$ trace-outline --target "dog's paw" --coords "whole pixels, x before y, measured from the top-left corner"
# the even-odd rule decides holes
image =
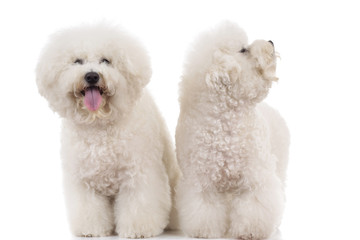
[[[80,237],[90,238],[93,237],[105,237],[114,235],[113,229],[109,230],[105,230],[101,231],[97,230],[89,231],[83,231],[75,233],[74,234],[75,236]]]
[[[114,225],[108,222],[104,221],[89,222],[85,221],[80,221],[77,226],[72,226],[72,234],[78,237],[103,237],[110,236],[114,235]]]
[[[161,234],[166,224],[160,224],[155,221],[151,220],[148,221],[144,220],[146,221],[139,219],[133,221],[129,221],[118,226],[117,228],[117,232],[120,238],[147,238],[156,236]]]
[[[81,235],[80,236],[80,237],[89,238],[93,237],[93,235],[91,234],[83,234]],[[94,237],[95,237],[95,236],[94,235]]]
[[[72,234],[78,237],[84,237],[88,238],[95,237],[103,237],[110,236],[114,235],[114,230],[115,226],[111,223],[105,221],[101,221],[99,220],[95,222],[84,221],[80,221],[78,225],[76,226],[72,226]]]
[[[231,227],[228,232],[229,236],[229,237],[236,238],[242,240],[264,240],[268,238],[273,234],[271,233],[273,232],[258,228],[254,226],[239,226],[235,228],[236,227],[232,226]]]
[[[247,234],[249,235],[242,235],[238,237],[238,239],[243,240],[258,240],[259,239],[259,240],[263,238],[257,238],[252,234]]]
[[[268,236],[260,235],[251,233],[245,234],[236,234],[230,233],[230,237],[242,240],[264,240],[268,238]]]
[[[205,227],[201,227],[203,228],[195,229],[187,229],[186,234],[188,236],[192,238],[220,238],[224,236],[224,233],[221,231],[217,231],[217,229]]]
[[[140,227],[128,228],[130,227],[125,227],[121,228],[118,232],[119,237],[124,238],[148,238],[156,236],[162,233],[164,229],[160,228],[154,228],[150,226],[138,226]]]
[[[268,236],[259,235],[250,233],[251,234],[247,234],[243,235],[237,237],[237,239],[244,240],[264,240],[268,238]]]

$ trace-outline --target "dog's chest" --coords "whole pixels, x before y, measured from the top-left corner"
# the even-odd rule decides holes
[[[201,174],[205,179],[204,184],[209,183],[217,188],[221,192],[229,191],[241,187],[245,187],[246,181],[247,171],[257,153],[255,149],[259,146],[259,140],[257,136],[259,130],[254,123],[254,117],[242,118],[237,113],[231,112],[222,115],[221,118],[209,120],[205,127],[202,131],[198,138],[198,142],[201,146],[197,152],[198,174]]]
[[[127,151],[125,136],[118,134],[103,132],[99,132],[89,138],[84,138],[78,142],[80,142],[78,150],[79,154],[77,168],[80,178],[88,187],[92,188],[99,193],[103,195],[110,196],[117,194],[121,185],[125,183],[129,177],[128,174],[132,167],[131,161],[128,161],[129,157],[129,153]]]

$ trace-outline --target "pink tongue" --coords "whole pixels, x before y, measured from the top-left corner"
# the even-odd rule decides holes
[[[99,89],[95,87],[89,87],[91,88],[87,88],[85,92],[84,103],[87,108],[91,111],[96,111],[100,106],[102,99]]]

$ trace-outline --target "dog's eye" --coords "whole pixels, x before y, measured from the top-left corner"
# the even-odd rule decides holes
[[[248,50],[246,48],[242,48],[239,52],[242,53],[246,53]]]
[[[73,62],[76,64],[83,64],[83,60],[81,59],[77,59]]]
[[[104,58],[102,58],[100,62],[101,63],[111,64],[110,63],[110,61],[108,59]]]

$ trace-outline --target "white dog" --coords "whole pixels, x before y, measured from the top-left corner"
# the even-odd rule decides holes
[[[156,236],[168,225],[172,203],[171,192],[179,173],[172,142],[164,122],[152,98],[144,88],[150,79],[151,73],[149,58],[144,49],[138,41],[123,31],[103,23],[92,26],[84,26],[62,31],[54,35],[44,50],[37,66],[37,83],[40,94],[47,99],[51,108],[63,118],[62,141],[62,154],[65,194],[71,230],[77,236],[109,236],[115,231],[119,236],[131,238]]]
[[[269,41],[257,40],[248,46],[246,34],[237,25],[230,23],[223,23],[216,29],[200,36],[189,55],[186,64],[180,91],[180,114],[176,134],[176,147],[179,164],[184,176],[179,183],[177,199],[180,226],[187,235],[194,237],[216,238],[226,236],[244,239],[261,239],[269,237],[280,223],[284,206],[284,181],[288,158],[289,134],[284,121],[278,112],[261,102],[267,95],[273,81],[278,80],[275,76],[276,58],[273,43]]]

